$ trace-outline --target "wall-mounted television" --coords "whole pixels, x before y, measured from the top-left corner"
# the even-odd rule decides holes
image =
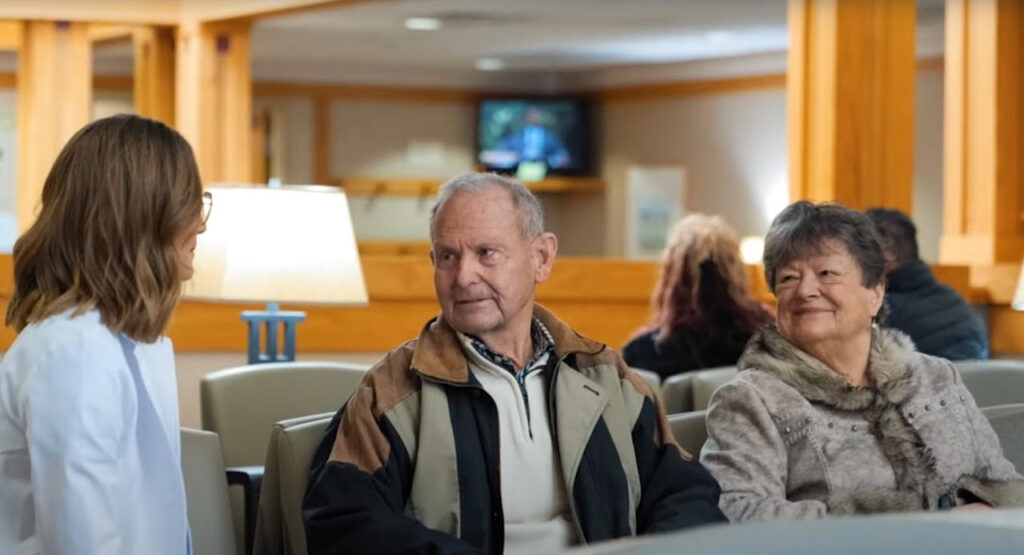
[[[588,175],[591,171],[591,123],[589,102],[580,98],[486,98],[479,102],[477,124],[477,163],[490,171],[511,172],[522,171],[526,165],[534,173],[561,175]]]

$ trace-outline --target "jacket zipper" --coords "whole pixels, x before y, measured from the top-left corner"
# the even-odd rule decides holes
[[[548,392],[549,424],[553,445],[561,452],[555,421],[557,416],[553,392],[558,373],[558,369],[567,358],[576,352],[568,352],[556,360],[549,385]],[[581,546],[588,544],[584,534],[570,486],[571,477],[564,476],[566,491],[565,491],[571,519]],[[502,502],[500,492],[501,469],[500,444],[494,448],[497,455],[497,479],[498,489],[496,493],[492,485],[492,497],[497,500],[498,507],[495,524],[499,527],[501,534],[501,552],[504,548],[504,524]],[[493,399],[482,387],[476,384],[439,379],[431,376],[427,376],[413,369],[422,379],[438,384],[478,390],[489,399],[492,407],[496,409]],[[561,464],[561,454],[559,454],[559,461]]]

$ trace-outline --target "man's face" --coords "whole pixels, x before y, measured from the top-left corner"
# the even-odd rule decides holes
[[[455,193],[441,207],[436,215],[432,232],[431,258],[434,268],[434,283],[437,296],[446,320],[456,330],[479,337],[486,342],[511,330],[524,329],[517,324],[525,324],[528,334],[528,323],[532,315],[534,286],[548,276],[557,246],[554,236],[547,232],[533,238],[525,238],[521,230],[519,213],[514,206],[509,192],[496,185],[476,191]]]

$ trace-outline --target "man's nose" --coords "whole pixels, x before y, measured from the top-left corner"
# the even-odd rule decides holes
[[[478,275],[478,265],[474,257],[470,256],[462,256],[459,260],[456,277],[456,284],[461,287],[464,287],[475,283]]]

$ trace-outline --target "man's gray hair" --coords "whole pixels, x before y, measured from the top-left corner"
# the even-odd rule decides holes
[[[433,233],[436,216],[442,206],[455,194],[461,192],[476,192],[489,187],[497,186],[509,192],[514,207],[519,215],[521,232],[524,238],[533,238],[544,232],[543,212],[541,205],[536,196],[519,180],[493,173],[468,173],[450,179],[441,185],[435,202],[431,209],[429,222],[431,237]]]

